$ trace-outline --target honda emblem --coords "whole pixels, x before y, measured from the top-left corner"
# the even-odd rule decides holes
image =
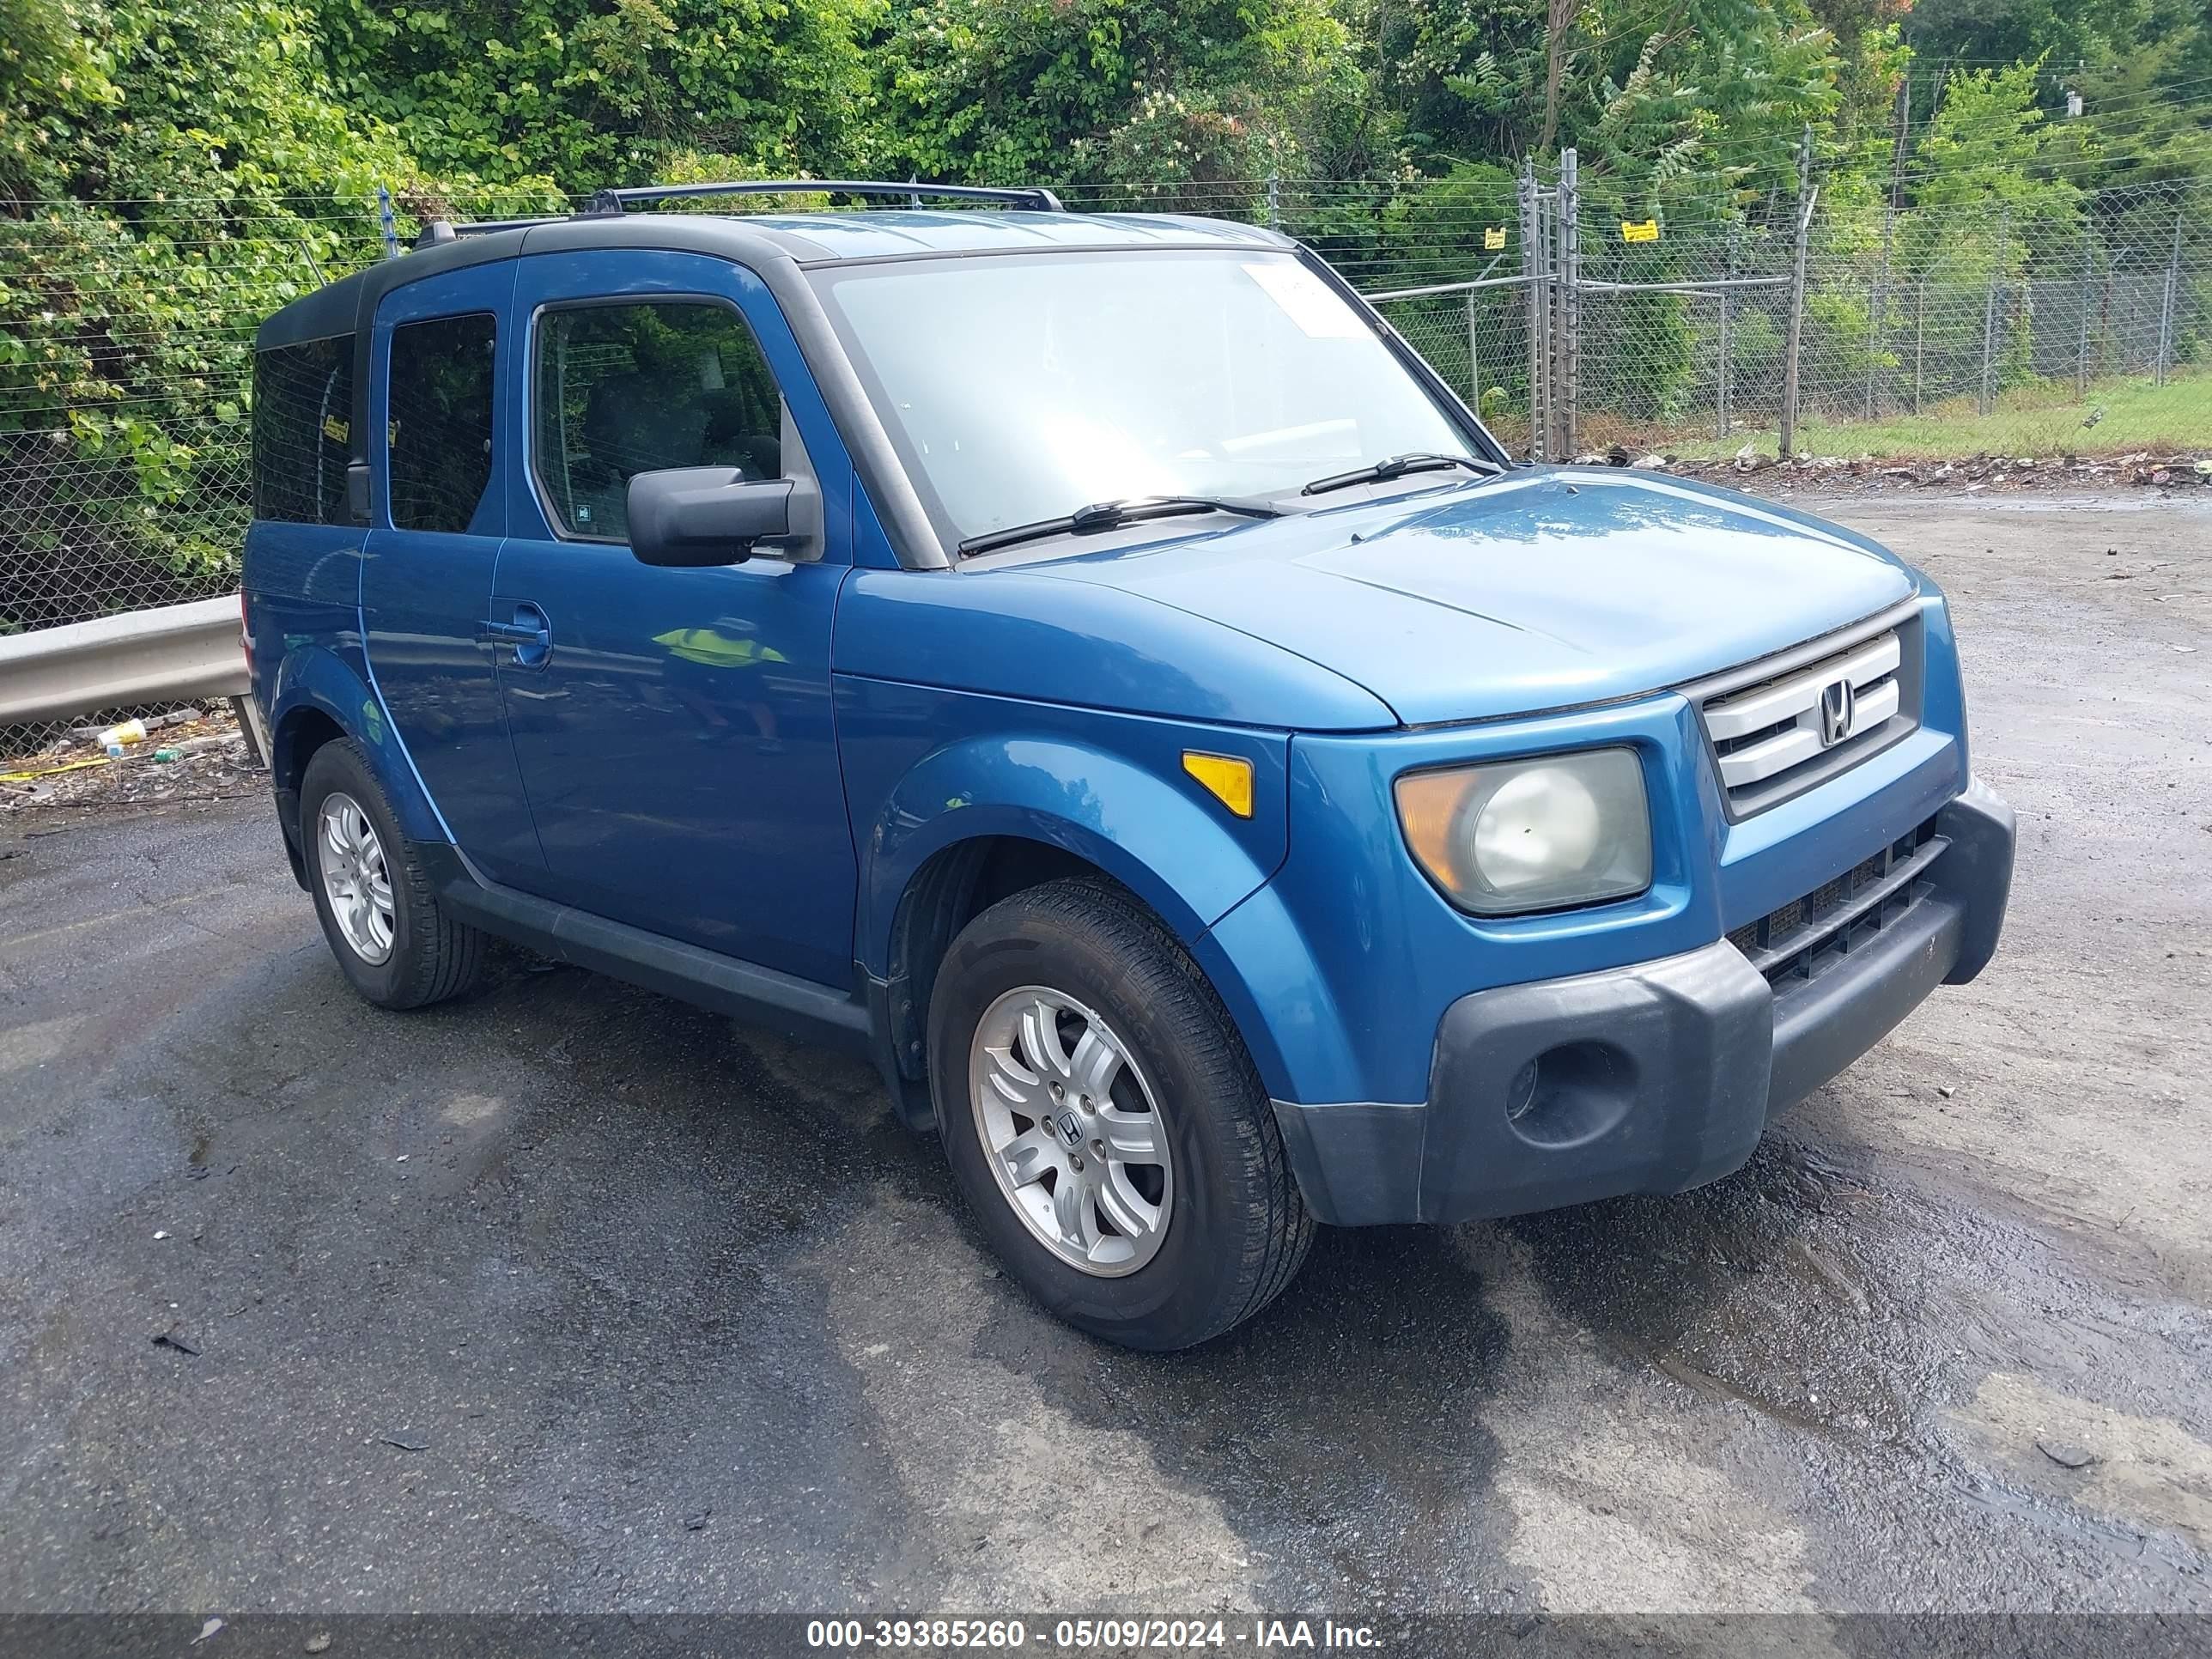
[[[1820,741],[1823,749],[1831,747],[1850,736],[1855,720],[1855,690],[1850,681],[1844,679],[1830,684],[1822,689],[1819,702]]]

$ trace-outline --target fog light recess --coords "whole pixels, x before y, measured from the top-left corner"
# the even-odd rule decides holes
[[[1620,1125],[1634,1097],[1634,1066],[1625,1052],[1601,1042],[1580,1041],[1550,1048],[1519,1068],[1507,1088],[1504,1104],[1508,1123],[1516,1135],[1534,1146],[1553,1148],[1571,1147],[1597,1139]]]

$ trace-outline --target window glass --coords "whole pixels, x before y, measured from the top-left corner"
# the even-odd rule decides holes
[[[252,428],[254,514],[259,520],[327,524],[347,522],[346,495],[354,338],[347,335],[258,351],[255,358]]]
[[[535,362],[535,466],[547,509],[559,530],[580,537],[619,540],[627,537],[626,498],[629,479],[643,471],[711,465],[735,468],[747,479],[781,477],[781,395],[757,341],[743,319],[727,306],[700,301],[668,301],[625,306],[596,306],[548,312],[538,321]]]
[[[1295,497],[1307,482],[1413,451],[1470,454],[1470,441],[1355,308],[1293,257],[1265,249],[1222,252],[1054,252],[823,267],[811,275],[889,434],[943,534],[956,541],[1119,497],[1184,494]]]
[[[392,331],[389,383],[389,480],[392,521],[401,529],[454,532],[469,532],[489,484],[493,459],[495,319],[486,313],[402,325]]]

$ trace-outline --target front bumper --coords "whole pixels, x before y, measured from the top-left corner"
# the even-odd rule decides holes
[[[1449,1006],[1437,1026],[1426,1101],[1412,1104],[1274,1103],[1293,1168],[1316,1218],[1337,1224],[1458,1221],[1521,1213],[1626,1194],[1680,1192],[1729,1174],[1749,1157],[1771,1117],[1832,1078],[1897,1024],[1938,985],[1971,980],[1994,952],[2008,896],[2014,836],[2013,813],[1994,793],[1977,782],[1939,811],[1936,830],[1948,843],[1929,872],[1929,890],[1810,977],[1773,987],[1729,941],[1624,969],[1472,993]]]

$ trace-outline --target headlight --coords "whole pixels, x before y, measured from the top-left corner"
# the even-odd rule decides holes
[[[1651,835],[1641,766],[1629,748],[1609,748],[1540,758],[1409,774],[1396,780],[1396,803],[1408,842],[1417,859],[1456,905],[1478,915],[1498,915],[1593,903],[1639,894],[1651,881]]]

